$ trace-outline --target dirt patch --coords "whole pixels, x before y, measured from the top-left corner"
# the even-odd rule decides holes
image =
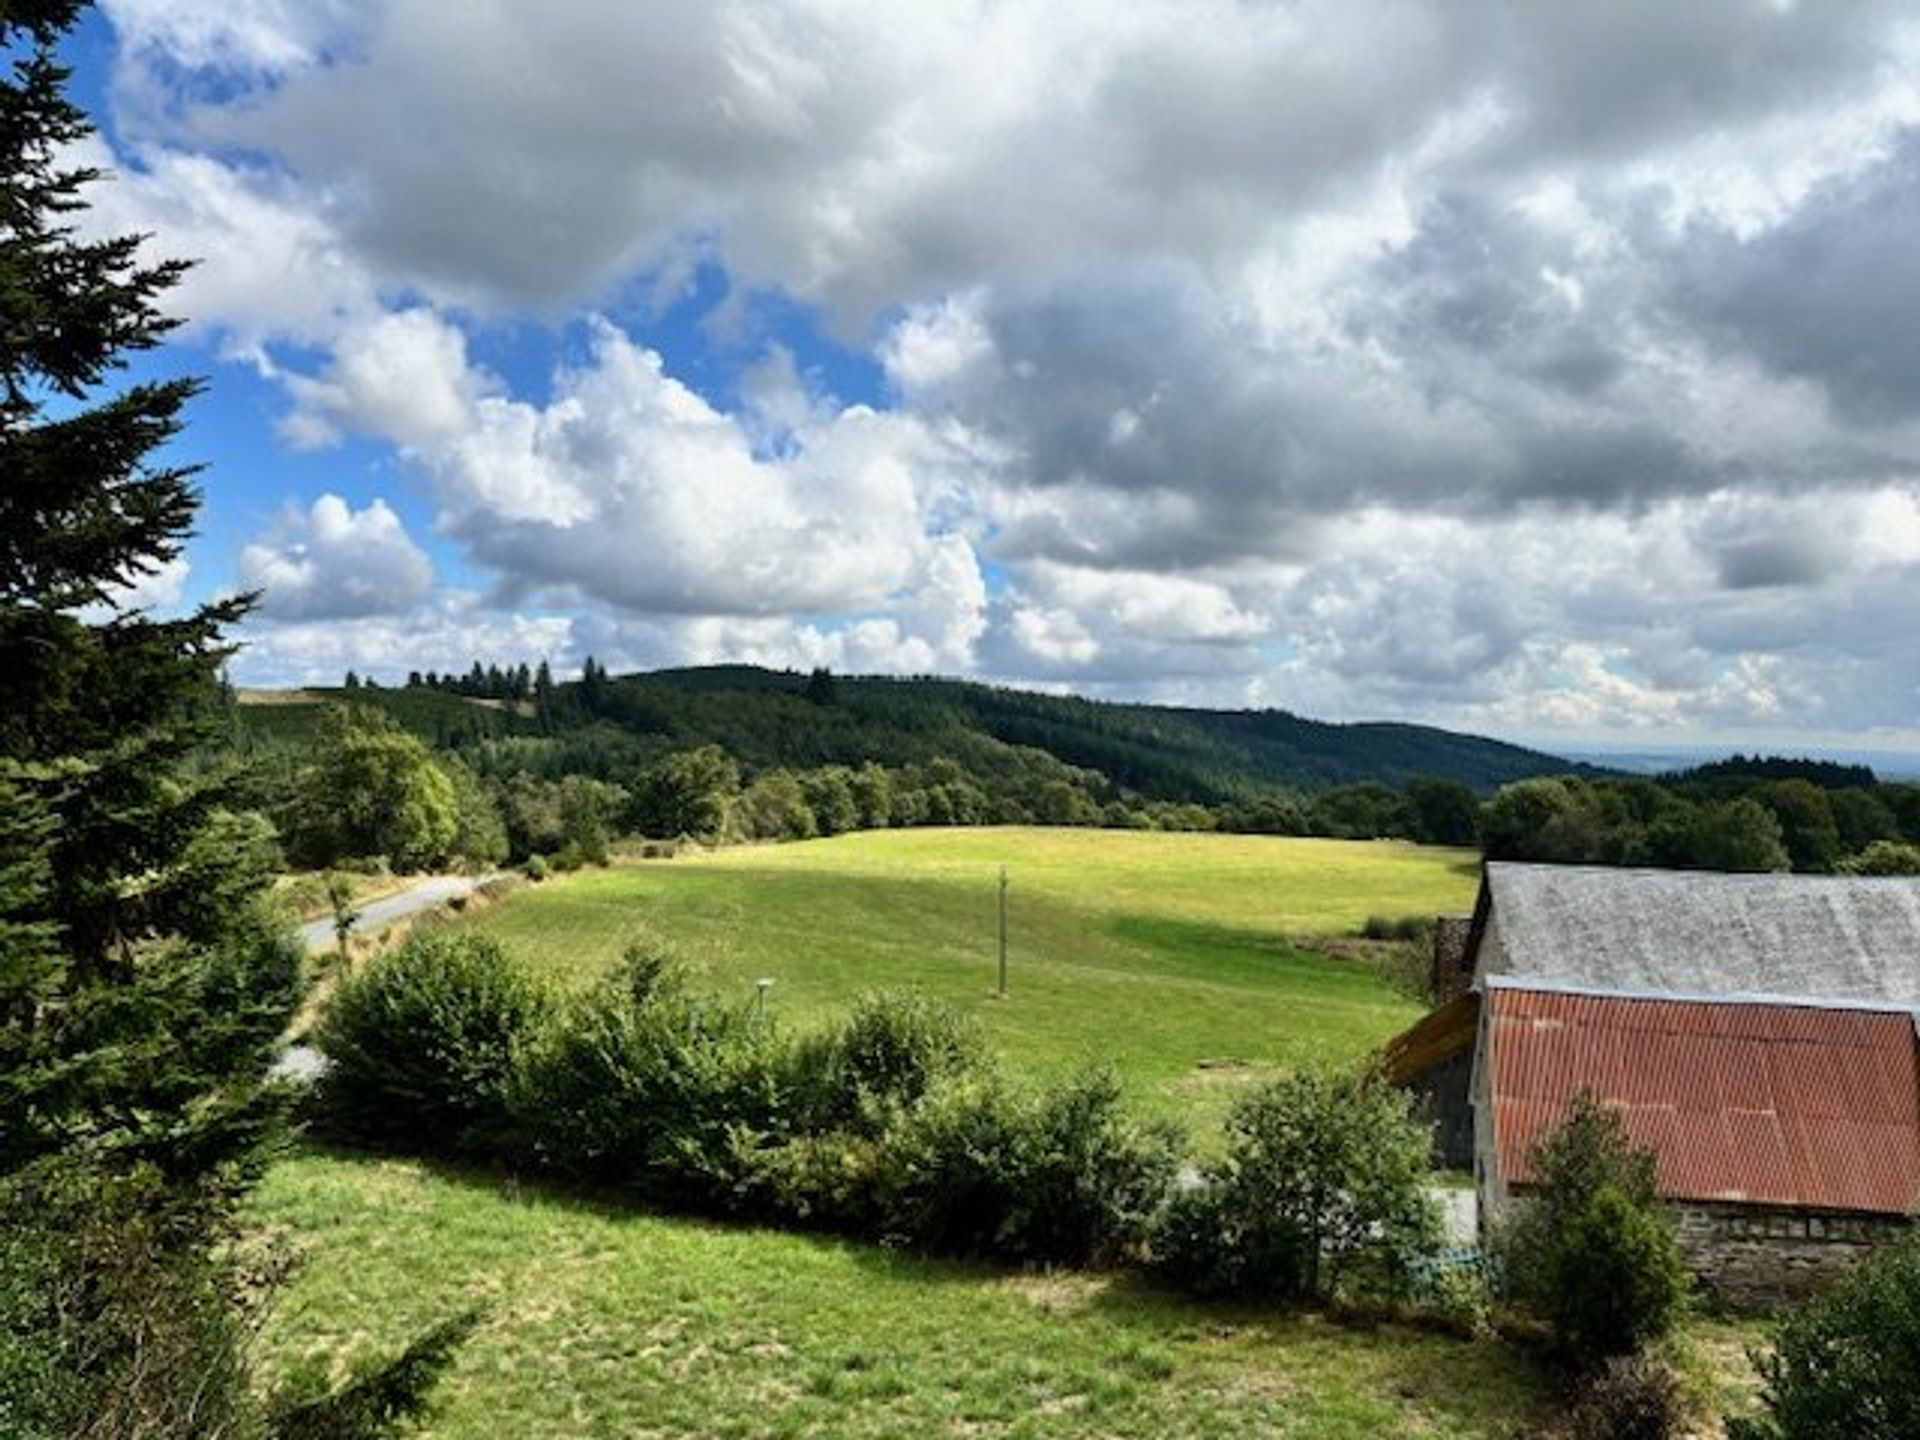
[[[1050,1314],[1066,1315],[1085,1311],[1110,1289],[1113,1283],[1111,1277],[1078,1272],[1036,1272],[1008,1277],[1001,1286]]]

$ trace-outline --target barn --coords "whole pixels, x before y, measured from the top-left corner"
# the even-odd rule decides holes
[[[1725,874],[1493,863],[1488,864],[1474,915],[1463,930],[1442,930],[1435,954],[1436,1010],[1386,1047],[1388,1076],[1424,1096],[1436,1120],[1440,1157],[1473,1172],[1484,1224],[1527,1192],[1529,1152],[1584,1088],[1618,1111],[1631,1138],[1656,1151],[1660,1192],[1673,1210],[1683,1251],[1706,1283],[1733,1304],[1771,1305],[1817,1288],[1871,1245],[1904,1229],[1920,1195],[1920,880]]]

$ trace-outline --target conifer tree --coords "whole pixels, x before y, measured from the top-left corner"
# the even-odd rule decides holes
[[[245,600],[205,605],[179,618],[155,618],[129,602],[130,586],[178,557],[198,504],[192,471],[159,458],[197,387],[193,380],[125,383],[125,357],[155,345],[173,324],[157,307],[182,267],[143,260],[140,237],[85,239],[73,224],[94,174],[66,158],[88,129],[50,47],[77,16],[76,0],[0,0],[0,264],[0,671],[8,680],[0,715],[0,1433],[23,1436],[236,1436],[258,1432],[237,1318],[216,1249],[236,1194],[256,1169],[284,1106],[267,1070],[300,990],[300,951],[259,900],[278,860],[266,822],[233,810],[225,786],[188,761],[220,722],[223,630],[244,613]]]

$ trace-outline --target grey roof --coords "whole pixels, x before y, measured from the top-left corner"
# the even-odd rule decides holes
[[[1491,862],[1487,865],[1476,973],[1487,977],[1508,976],[1611,991],[1709,996],[1811,997],[1920,1009],[1920,879],[1770,875],[1748,875]]]

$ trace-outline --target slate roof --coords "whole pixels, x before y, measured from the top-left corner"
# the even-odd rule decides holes
[[[1680,1002],[1504,988],[1486,994],[1488,1086],[1493,1110],[1495,1162],[1509,1185],[1532,1179],[1527,1158],[1536,1143],[1561,1122],[1572,1097],[1585,1087],[1620,1113],[1631,1141],[1657,1150],[1659,1191],[1672,1199],[1745,1202],[1802,1208],[1906,1215],[1920,1198],[1920,1082],[1911,1014],[1732,1002]]]
[[[1802,997],[1920,1009],[1920,878],[1751,875],[1489,862],[1475,925],[1477,975],[1605,991],[1686,996]]]

